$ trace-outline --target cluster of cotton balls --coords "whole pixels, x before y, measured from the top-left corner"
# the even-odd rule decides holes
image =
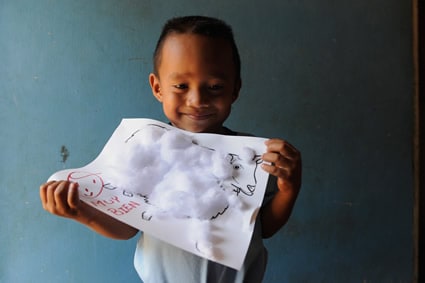
[[[157,125],[149,125],[135,132],[126,141],[118,154],[109,158],[108,175],[109,181],[119,188],[144,196],[149,206],[148,213],[153,216],[160,217],[191,218],[202,220],[208,220],[217,217],[231,207],[241,207],[242,203],[234,192],[232,187],[225,184],[235,175],[233,166],[229,161],[229,157],[227,153],[197,145],[193,138],[177,130],[167,129]],[[256,154],[251,148],[244,148],[241,154],[243,159],[249,163]]]

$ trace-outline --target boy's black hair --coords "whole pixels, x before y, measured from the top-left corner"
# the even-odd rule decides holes
[[[240,80],[241,65],[239,53],[234,38],[232,28],[222,20],[210,17],[202,16],[185,16],[183,17],[173,18],[167,21],[163,28],[155,49],[153,59],[153,64],[154,72],[158,77],[158,69],[160,62],[162,45],[168,35],[173,33],[180,34],[194,34],[201,35],[213,38],[220,38],[226,40],[231,44],[236,74],[236,78]]]

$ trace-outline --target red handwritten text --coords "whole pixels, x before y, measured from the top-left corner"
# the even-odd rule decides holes
[[[101,206],[105,207],[116,203],[120,203],[118,196],[113,196],[109,199],[105,200],[99,200],[93,201],[91,202],[95,207]]]
[[[117,216],[124,215],[128,213],[132,210],[140,206],[140,204],[136,202],[132,201],[129,202],[124,204],[117,208],[108,208],[107,210]]]

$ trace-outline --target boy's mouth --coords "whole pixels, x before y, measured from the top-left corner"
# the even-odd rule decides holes
[[[214,115],[211,113],[198,113],[200,114],[193,113],[189,113],[185,115],[189,116],[188,117],[194,120],[206,120],[212,117]]]

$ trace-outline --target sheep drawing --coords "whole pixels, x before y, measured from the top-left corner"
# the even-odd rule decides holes
[[[158,125],[152,124],[133,132],[124,142],[122,152],[110,160],[110,172],[104,174],[109,177],[109,182],[124,190],[143,196],[146,202],[150,205],[148,210],[144,212],[144,219],[152,220],[152,216],[159,217],[192,218],[203,220],[214,219],[223,214],[230,207],[242,207],[242,203],[239,194],[250,196],[254,194],[257,181],[255,174],[261,160],[251,148],[243,148],[241,154],[226,153],[199,145],[189,136],[175,130],[170,130]]]

